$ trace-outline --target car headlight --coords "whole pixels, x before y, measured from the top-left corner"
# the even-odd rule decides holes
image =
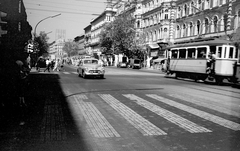
[[[85,67],[85,71],[89,71],[89,68]]]

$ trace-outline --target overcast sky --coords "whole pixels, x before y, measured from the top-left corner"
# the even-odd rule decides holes
[[[27,15],[27,19],[33,29],[32,33],[36,25],[39,21],[47,17],[55,15],[61,13],[61,15],[54,18],[50,18],[43,21],[37,26],[36,31],[37,35],[41,31],[45,31],[45,33],[49,33],[48,35],[49,39],[49,43],[55,40],[55,33],[56,29],[61,29],[66,30],[66,39],[73,39],[77,36],[84,34],[84,28],[88,26],[91,20],[98,16],[92,14],[101,14],[104,10],[106,6],[106,0],[23,0],[24,4],[26,8]]]

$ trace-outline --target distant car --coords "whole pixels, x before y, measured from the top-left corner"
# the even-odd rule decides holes
[[[85,58],[87,59],[83,59],[79,62],[77,70],[78,75],[84,78],[91,77],[95,77],[104,78],[105,70],[105,68],[100,64],[98,64],[99,61],[97,59],[93,58]]]
[[[117,67],[123,68],[127,68],[127,62],[119,62],[117,65]]]

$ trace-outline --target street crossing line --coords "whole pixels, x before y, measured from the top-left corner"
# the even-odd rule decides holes
[[[234,116],[240,118],[240,114],[236,112],[223,107],[217,106],[209,103],[203,102],[199,100],[193,98],[193,97],[185,95],[184,96],[177,94],[168,94],[169,96],[179,99],[192,103],[196,104],[197,105],[205,107],[210,109],[213,110],[229,115]]]
[[[141,132],[144,136],[161,135],[167,135],[167,133],[160,129],[150,122],[144,118],[128,107],[116,99],[112,96],[108,94],[99,94],[100,97],[114,109],[121,115],[132,125]]]
[[[61,72],[65,74],[71,74],[68,72]]]
[[[139,97],[133,94],[126,94],[122,96],[124,96],[127,98],[131,99],[129,100],[134,100],[138,101],[136,103],[153,112],[171,122],[177,125],[187,131],[191,133],[199,133],[212,132],[212,131],[208,129],[198,125],[178,115],[160,107]]]
[[[82,100],[88,98],[84,95],[76,95],[78,96],[74,96],[75,100],[77,103],[86,121],[89,128],[89,131],[92,132],[93,135],[98,138],[105,138],[116,137],[120,137],[120,136],[117,132],[106,119],[94,105],[90,102],[85,102]]]
[[[192,114],[202,118],[206,120],[208,120],[212,122],[222,126],[233,130],[236,131],[240,130],[240,124],[236,123],[220,117],[218,116],[213,115],[209,113],[199,110],[189,106],[178,103],[169,99],[164,98],[155,94],[149,94],[145,95],[147,96],[154,99],[169,105],[175,107]]]

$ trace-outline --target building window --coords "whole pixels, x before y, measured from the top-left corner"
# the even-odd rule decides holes
[[[214,28],[214,32],[218,32],[218,20],[217,16],[214,16],[213,22]]]
[[[201,33],[201,23],[199,19],[197,22],[197,35],[200,35]]]
[[[186,37],[187,35],[187,30],[186,32],[187,29],[185,23],[183,26],[183,37]]]
[[[194,2],[191,2],[191,6],[190,13],[191,14],[195,13],[195,6]]]
[[[193,36],[194,34],[193,23],[191,21],[189,26],[190,32],[190,36]]]
[[[165,12],[165,19],[168,19],[169,18],[168,9],[166,9]]]
[[[180,30],[180,26],[178,24],[177,29],[176,38],[180,38],[181,37],[180,34],[181,34]]]
[[[209,22],[208,18],[205,18],[205,32],[206,34],[209,33]]]

